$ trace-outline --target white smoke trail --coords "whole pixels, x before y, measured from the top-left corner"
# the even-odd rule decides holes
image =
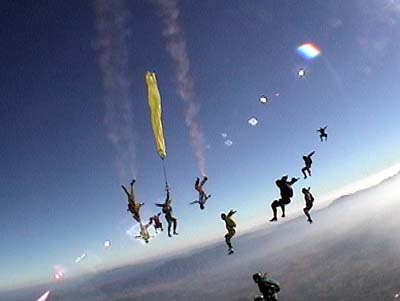
[[[98,35],[98,41],[99,63],[103,78],[104,94],[104,99],[106,110],[106,115],[104,121],[107,131],[107,137],[114,148],[117,166],[121,177],[125,179],[136,175],[135,153],[135,149],[133,133],[133,114],[130,102],[130,82],[128,74],[128,51],[127,40],[129,32],[127,24],[128,14],[124,4],[124,0],[116,0],[112,1],[104,0],[96,0],[95,5],[97,23],[96,27]]]
[[[198,164],[199,169],[201,174],[205,175],[204,139],[202,130],[197,120],[198,108],[195,102],[194,97],[193,82],[190,73],[190,63],[186,48],[186,43],[183,31],[178,20],[179,14],[178,1],[174,0],[154,0],[159,11],[164,26],[163,35],[165,37],[167,44],[167,50],[176,65],[176,75],[178,83],[178,93],[186,105],[185,110],[185,120],[186,124],[189,129],[192,144],[195,150],[195,154]]]

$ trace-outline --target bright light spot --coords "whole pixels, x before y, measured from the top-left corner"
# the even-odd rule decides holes
[[[60,281],[64,278],[65,270],[62,266],[58,265],[57,265],[55,266],[54,267],[54,278],[56,281]]]
[[[399,298],[400,297],[400,293],[396,293],[394,297],[395,298]]]
[[[298,71],[298,77],[300,78],[304,78],[306,73],[305,70],[306,69],[300,68]]]
[[[229,147],[232,146],[233,143],[231,139],[230,141],[229,139],[225,141],[225,145]]]
[[[111,242],[108,240],[107,239],[104,243],[104,247],[107,249],[111,247]]]
[[[227,133],[221,133],[221,135],[223,138],[227,138]]]
[[[61,271],[59,271],[55,273],[54,277],[56,281],[59,281],[63,279],[64,275],[65,274]]]
[[[50,293],[50,291],[48,291],[46,292],[35,301],[45,301],[47,300]]]
[[[266,104],[268,102],[268,98],[267,97],[263,95],[264,96],[261,96],[259,100],[262,104]]]
[[[277,97],[281,94],[278,92],[276,92],[275,95]]]
[[[249,119],[248,122],[250,125],[255,126],[258,124],[258,120],[254,117],[253,117]]]
[[[307,43],[302,45],[297,48],[297,52],[302,56],[307,59],[313,59],[321,54],[320,48],[319,50],[318,47],[311,43]]]

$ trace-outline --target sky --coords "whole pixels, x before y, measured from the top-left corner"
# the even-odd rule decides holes
[[[315,150],[312,178],[297,184],[293,204],[303,205],[299,190],[304,186],[311,186],[317,200],[333,191],[399,163],[398,119],[400,88],[396,80],[400,74],[400,2],[396,0],[371,0],[367,8],[363,1],[238,1],[93,1],[52,2],[39,0],[34,2],[8,1],[2,9],[0,21],[0,58],[2,69],[0,73],[0,140],[0,234],[3,242],[0,251],[0,289],[8,289],[52,280],[55,267],[61,267],[68,275],[76,275],[179,252],[189,247],[223,237],[225,230],[219,214],[235,207],[239,231],[267,221],[271,215],[269,203],[280,195],[273,181],[283,175],[300,176],[303,155]],[[137,179],[137,195],[145,204],[141,215],[148,217],[158,211],[153,202],[164,200],[165,194],[161,161],[156,152],[149,120],[144,75],[149,70],[156,72],[162,97],[164,130],[168,153],[165,163],[180,235],[170,239],[164,233],[145,246],[129,237],[126,232],[136,224],[126,211],[127,200],[119,185],[127,185],[134,175]],[[209,177],[206,189],[213,195],[203,212],[188,203],[197,197],[193,187],[195,177],[201,174],[200,165]],[[314,43],[321,51],[321,55],[311,60],[300,57],[295,48],[305,43]],[[316,129],[328,124],[329,142],[320,143]],[[261,94],[269,97],[269,103],[263,105],[258,101]],[[299,67],[306,70],[306,78],[297,78]],[[253,127],[246,121],[255,116],[259,123]],[[88,254],[79,265],[74,260],[84,253]],[[110,240],[112,248],[104,249],[104,240]]]

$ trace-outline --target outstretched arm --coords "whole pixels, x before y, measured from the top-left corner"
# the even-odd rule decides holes
[[[327,126],[323,127],[323,130],[326,130],[327,128]]]
[[[291,181],[287,182],[289,185],[293,185],[295,183],[300,179],[298,178],[292,178]]]
[[[165,203],[166,202],[170,200],[170,194],[168,189],[167,192]]]
[[[238,211],[231,209],[229,213],[228,214],[229,218],[230,217],[236,213]]]
[[[162,207],[165,205],[161,203],[156,203],[154,204],[158,207]]]
[[[314,155],[315,151],[312,151],[309,155],[308,153],[308,157],[312,157]]]

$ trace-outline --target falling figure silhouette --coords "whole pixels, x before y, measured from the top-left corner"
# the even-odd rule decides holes
[[[305,207],[303,210],[308,219],[307,220],[310,224],[313,222],[309,213],[313,206],[314,198],[310,191],[311,188],[309,187],[308,189],[304,188],[303,187],[302,192],[304,195],[305,203]]]
[[[306,156],[303,156],[303,159],[305,163],[305,167],[302,168],[302,172],[304,176],[304,179],[308,178],[307,177],[307,172],[309,177],[310,175],[311,177],[311,171],[312,161],[312,156],[314,155],[315,151],[312,151],[311,153]]]
[[[165,216],[168,226],[167,231],[168,229],[168,237],[172,237],[171,232],[171,228],[173,225],[173,233],[174,235],[178,235],[177,231],[176,233],[177,225],[177,220],[172,214],[173,208],[172,210],[171,202],[172,204],[172,199],[170,198],[169,189],[167,189],[167,194],[166,199],[164,203],[155,203],[155,205],[162,208],[162,212],[166,215]]]
[[[320,136],[321,143],[322,142],[324,141],[324,138],[326,142],[328,138],[328,134],[326,132],[327,126],[323,127],[323,128],[321,127],[316,131],[319,132]]]
[[[208,179],[205,175],[200,183],[200,180],[197,176],[195,183],[195,189],[198,193],[198,200],[193,201],[189,204],[199,204],[201,210],[204,210],[206,201],[211,197],[211,194],[207,195],[203,188],[203,186],[207,181]]]
[[[128,211],[133,214],[132,215],[135,220],[139,223],[141,222],[140,213],[140,209],[144,204],[145,203],[141,203],[136,200],[136,196],[134,188],[134,185],[136,181],[134,178],[130,183],[130,191],[128,191],[124,185],[121,186],[128,198],[128,207],[127,211]]]
[[[146,224],[145,225],[141,222],[139,222],[140,228],[140,234],[136,236],[135,235],[135,239],[139,239],[143,240],[146,244],[148,244],[151,237],[152,237],[149,232],[148,229],[150,227],[151,223],[151,218],[150,221]]]
[[[153,216],[154,217],[150,217],[150,223],[154,223],[154,226],[153,224],[156,233],[158,233],[158,229],[159,230],[163,231],[163,227],[161,222],[160,219],[161,212],[159,213],[158,214]]]
[[[280,179],[275,182],[280,191],[280,196],[282,197],[278,200],[274,200],[271,205],[271,207],[273,211],[273,218],[269,221],[272,222],[277,221],[277,207],[281,206],[282,214],[283,219],[285,216],[285,206],[289,204],[291,201],[291,197],[293,197],[293,190],[291,186],[299,180],[299,178],[292,178],[289,182],[288,180],[288,176],[286,175]]]
[[[260,291],[262,295],[257,296],[253,299],[256,301],[266,300],[267,301],[274,301],[278,300],[277,294],[280,290],[280,286],[278,282],[272,278],[268,277],[266,273],[257,273],[253,275],[253,279],[256,284],[257,284]]]
[[[221,218],[224,222],[225,220],[225,225],[228,232],[225,236],[225,241],[228,247],[228,253],[229,255],[234,253],[234,250],[232,246],[231,241],[232,237],[236,234],[236,229],[235,231],[236,224],[232,217],[236,212],[236,211],[232,209],[228,214],[223,213],[221,214]]]

